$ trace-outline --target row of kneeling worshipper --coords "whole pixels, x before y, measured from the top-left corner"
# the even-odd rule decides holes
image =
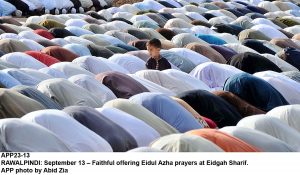
[[[300,9],[295,2],[267,1],[249,1],[207,2],[203,0],[147,0],[132,4],[127,4],[98,11],[89,11],[82,14],[38,15],[28,17],[24,23],[10,17],[0,17],[0,151],[58,151],[137,152],[141,151],[188,152],[202,152],[207,151],[224,152],[291,152],[300,151]],[[147,69],[145,65],[150,56],[147,50],[147,42],[155,38],[159,39],[162,45],[160,55],[170,63],[171,68],[162,71]],[[26,2],[37,2],[40,0],[26,0]]]
[[[15,16],[19,17],[24,16],[38,15],[47,14],[57,14],[78,13],[83,13],[90,10],[94,11],[98,11],[102,9],[107,8],[112,5],[112,0],[0,0],[0,16]]]

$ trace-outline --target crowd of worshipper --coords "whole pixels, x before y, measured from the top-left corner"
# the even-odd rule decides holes
[[[37,15],[50,14],[54,14],[59,15],[57,14],[78,13],[83,13],[90,10],[94,11],[98,11],[105,8],[110,7],[112,4],[112,0],[0,0],[0,16],[8,16],[10,15],[19,17],[24,16]]]
[[[199,0],[150,0],[93,11],[85,10],[97,1],[80,0],[83,12],[77,13],[32,15],[23,22],[8,16],[0,17],[0,151],[33,152],[180,152],[300,152],[300,8],[295,1],[233,0],[229,1]],[[43,6],[42,0],[0,0],[0,5],[19,4],[32,11]],[[55,9],[67,9],[76,3],[72,0],[50,1],[56,4]],[[6,9],[0,8],[0,13],[9,14]],[[58,8],[58,2],[63,3]],[[53,6],[45,9],[51,10]]]

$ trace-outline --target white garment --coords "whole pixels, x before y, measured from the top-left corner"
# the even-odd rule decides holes
[[[37,9],[37,6],[28,0],[20,0],[23,2],[28,5],[30,11],[33,11]],[[9,2],[9,1],[8,0],[8,2]]]
[[[122,12],[122,10],[117,7],[111,7],[107,9],[108,12],[112,14],[114,14],[118,12]]]
[[[299,70],[287,62],[275,55],[267,54],[260,54],[263,56],[274,63],[275,64],[284,72],[289,71],[297,71]]]
[[[33,57],[31,57],[31,56],[21,52],[14,52],[2,56],[0,59],[4,61],[15,65],[21,68],[30,68],[35,69],[37,70],[42,68],[47,67],[46,65],[40,62]]]
[[[12,68],[7,69],[1,70],[4,72],[10,75],[17,80],[23,85],[30,86],[35,86],[42,81],[45,80],[43,76],[33,76],[20,69]],[[45,78],[48,79],[48,77]]]
[[[225,20],[219,17],[214,17],[210,19],[209,19],[208,23],[212,25],[213,26],[219,24],[228,24],[231,22],[228,22]]]
[[[237,43],[235,44],[240,44],[240,42],[237,37],[237,36],[227,33],[218,33],[214,34],[216,37],[220,38],[226,42],[227,43],[232,44]],[[253,50],[253,49],[251,50],[255,52],[257,52]]]
[[[297,151],[300,151],[300,133],[298,132],[294,129],[288,126],[287,124],[276,118],[265,115],[256,115],[254,116],[249,116],[240,120],[238,124],[236,125],[239,127],[244,127],[257,130],[263,132],[283,141],[288,144],[294,149]]]
[[[83,74],[91,76],[95,76],[94,74],[86,70],[75,64],[71,62],[61,62],[53,64],[49,67],[52,68],[56,69],[62,72],[68,77],[75,76],[73,75]]]
[[[178,34],[173,37],[171,41],[176,45],[180,47],[184,47],[188,44],[194,42],[196,42],[201,44],[208,45],[208,43],[199,38],[194,35],[190,33],[180,33],[182,34]]]
[[[120,6],[119,9],[123,11],[128,12],[132,14],[135,14],[139,12],[141,10],[139,9],[138,8],[133,6],[130,4],[124,4]]]
[[[47,74],[55,78],[62,78],[66,79],[67,77],[64,73],[56,69],[48,67],[46,67],[39,70],[39,71],[43,73]]]
[[[264,8],[265,9],[270,12],[282,11],[273,3],[268,1],[262,1],[264,2],[260,2],[258,5],[258,7]]]
[[[119,39],[108,35],[102,34],[96,34],[93,36],[98,37],[105,40],[109,42],[113,45],[118,44],[127,44],[125,43]]]
[[[0,39],[16,39],[17,40],[24,39],[24,38],[14,33],[4,33],[0,35]]]
[[[53,43],[57,44],[62,47],[68,44],[71,44],[71,42],[67,41],[62,38],[55,38],[50,41],[55,42]]]
[[[32,23],[37,24],[43,21],[44,19],[40,16],[31,16],[27,18],[26,21],[27,24]]]
[[[44,6],[41,2],[40,0],[26,0],[29,1],[36,6],[37,9],[42,9]]]
[[[158,23],[146,15],[134,15],[131,19],[130,17],[130,21],[133,23],[137,22],[138,21],[145,20],[153,24],[158,25]]]
[[[267,115],[278,118],[282,121],[286,123],[291,127],[300,132],[300,105],[287,105],[285,106],[280,106],[273,109],[267,113]]]
[[[283,29],[284,31],[289,32],[295,35],[296,34],[300,33],[300,26],[299,25],[295,25],[295,26],[288,27]]]
[[[157,2],[153,0],[144,0],[144,1],[132,4],[134,5],[140,9],[143,10],[153,10],[158,11],[163,8],[166,7]]]
[[[132,136],[133,136],[136,141],[138,145],[138,147],[143,146],[148,146],[151,142],[160,137],[160,134],[154,129],[143,121],[137,118],[118,109],[114,108],[97,108],[96,110],[115,123],[120,126],[125,130]]]
[[[209,87],[217,90],[222,89],[227,79],[236,74],[238,74],[244,72],[230,65],[223,64],[212,62],[208,62],[199,65],[193,69],[190,73],[193,77],[202,81]]]
[[[94,33],[88,30],[84,29],[80,27],[72,26],[68,26],[64,28],[69,31],[79,37],[80,36],[88,34],[94,34]]]
[[[164,28],[175,28],[173,27],[178,28],[189,28],[193,27],[193,25],[187,22],[182,19],[178,18],[172,18],[171,20],[170,18],[164,26]]]
[[[170,76],[176,79],[181,81],[182,83],[187,84],[191,86],[196,90],[200,90],[198,89],[210,91],[210,89],[205,83],[198,79],[197,79],[189,74],[186,73],[178,70],[170,69],[168,69],[161,72],[165,73]]]
[[[97,107],[101,107],[103,104],[99,98],[98,98],[87,90],[76,85],[65,79],[59,78],[54,78],[47,80],[43,81],[36,86],[37,90],[38,90],[46,95],[59,104],[63,107],[72,106],[82,106]]]
[[[93,45],[93,42],[90,41],[82,38],[80,37],[73,36],[70,36],[66,37],[63,39],[70,43],[73,44],[71,43],[76,44],[81,44],[85,46],[92,45]]]
[[[132,13],[128,12],[118,12],[116,13],[111,17],[116,18],[122,18],[129,19],[133,17],[134,15]]]
[[[101,27],[102,27],[106,30],[108,31],[113,30],[124,30],[134,28],[133,26],[125,22],[121,21],[111,21],[113,22],[109,22],[105,24],[102,24]]]
[[[103,104],[106,102],[117,98],[113,92],[108,88],[95,79],[94,77],[82,74],[78,74],[80,75],[76,75],[69,78],[68,80],[73,83],[87,90],[93,94],[101,100]]]
[[[281,29],[281,27],[279,27],[279,26],[275,24],[271,21],[269,19],[261,18],[257,18],[253,20],[252,19],[252,23],[256,25],[263,24],[268,25],[275,28],[276,29]]]
[[[168,50],[174,52],[178,55],[186,59],[191,61],[196,65],[197,65],[207,62],[211,62],[211,60],[203,55],[200,54],[196,52],[189,49],[183,48],[173,48]]]
[[[146,69],[145,64],[145,62],[141,59],[135,56],[128,54],[115,54],[108,59],[108,60],[121,66],[127,70],[131,73],[134,73],[141,70],[145,70]]]
[[[185,5],[181,8],[184,9],[186,10],[184,11],[191,12],[195,12],[201,14],[205,13],[205,12],[209,11],[209,10],[203,7],[197,6],[192,5],[188,3],[188,4]]]
[[[55,8],[56,8],[56,0],[39,0],[43,5],[45,8],[46,9],[51,10]]]
[[[139,39],[134,36],[128,33],[118,31],[114,30],[115,31],[109,31],[103,34],[107,35],[112,36],[116,38],[117,38],[125,43],[129,43],[129,42],[138,40]]]
[[[23,38],[30,39],[35,41],[42,40],[48,40],[48,39],[41,36],[31,31],[23,31],[18,34],[18,35],[22,37]]]
[[[2,152],[6,151],[7,152],[67,152],[71,151],[65,143],[61,140],[53,133],[45,128],[33,123],[19,119],[13,118],[8,119],[0,119],[0,151]]]
[[[20,41],[30,48],[32,51],[40,51],[44,48],[45,48],[44,46],[30,39],[20,39]]]
[[[127,70],[117,64],[114,63],[106,59],[101,57],[87,56],[82,56],[84,57],[79,57],[73,60],[72,62],[76,64],[82,68],[96,75],[100,73],[106,72],[109,71],[115,71],[120,72],[125,74],[129,73]]]
[[[190,23],[193,21],[191,19],[187,17],[184,13],[180,12],[177,12],[170,14],[177,18],[184,20],[186,22]]]
[[[83,8],[89,8],[93,6],[93,4],[92,0],[78,0],[80,1]]]
[[[220,131],[224,132],[240,139],[247,143],[252,145],[264,152],[294,152],[295,150],[290,146],[284,142],[276,138],[262,132],[252,129],[242,127],[230,126],[229,127],[225,127],[220,129]]]
[[[207,27],[203,26],[195,26],[191,28],[191,31],[195,34],[211,34],[213,35],[218,33],[213,30]]]
[[[60,9],[64,9],[62,8],[68,9],[74,6],[74,4],[69,0],[57,0],[56,3],[57,8]]]
[[[110,12],[109,13],[107,9],[104,9],[100,11],[99,10],[98,14],[103,16],[106,20],[110,20],[112,18],[112,14]]]
[[[17,11],[16,7],[10,3],[4,0],[0,0],[0,16],[10,16],[12,13]]]
[[[237,44],[231,43],[233,44],[225,44],[223,45],[232,49],[238,53],[251,52],[256,54],[260,54],[258,52],[252,49],[241,44]]]
[[[183,84],[182,81],[181,81],[170,76],[163,72],[155,70],[144,70],[135,73],[138,77],[146,79],[150,81],[168,89],[177,94],[180,93],[191,90],[194,90],[195,88],[188,84]]]
[[[254,74],[254,76],[258,77],[266,81],[273,86],[276,90],[280,92],[287,101],[291,104],[300,104],[300,83],[297,82],[282,74],[276,72],[270,71],[265,71],[263,72],[259,72]]]
[[[41,81],[54,78],[55,77],[53,77],[50,75],[43,73],[38,70],[27,68],[22,68],[18,70],[21,71],[27,74],[28,75],[29,75],[38,79]]]
[[[194,19],[194,20],[198,20],[206,22],[208,22],[208,20],[204,17],[198,13],[196,12],[186,12],[185,15],[186,15]]]
[[[147,88],[150,92],[154,92],[161,93],[165,94],[169,96],[175,96],[176,94],[168,89],[161,86],[146,79],[138,77],[137,75],[133,74],[128,74],[129,76],[137,81]]]
[[[72,151],[85,152],[94,152],[92,151],[101,152],[112,152],[112,149],[108,142],[98,135],[82,125],[75,120],[66,113],[62,111],[48,109],[50,110],[44,110],[32,112],[22,117],[22,120],[30,121],[31,122],[36,123],[46,128],[54,133],[69,146]]]
[[[89,23],[84,20],[80,19],[70,19],[66,21],[65,24],[66,26],[70,26],[81,27],[81,29],[84,25],[89,24]]]
[[[266,35],[267,37],[272,38],[277,38],[288,39],[288,37],[278,30],[273,27],[270,26],[265,24],[258,24],[260,25],[256,25],[251,28],[252,29],[257,30],[255,31],[259,31]]]
[[[65,23],[65,20],[59,16],[58,15],[47,14],[40,16],[44,19],[42,20],[53,20],[63,24]]]
[[[150,146],[153,148],[155,148],[170,152],[224,152],[221,148],[205,138],[194,135],[188,134],[172,134],[163,137],[153,142]]]

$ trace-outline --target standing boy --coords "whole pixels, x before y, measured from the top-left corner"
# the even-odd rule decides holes
[[[150,55],[150,58],[147,60],[146,65],[147,69],[163,70],[167,69],[171,69],[171,65],[166,58],[162,57],[160,54],[161,47],[161,43],[160,40],[156,39],[151,39],[151,40],[147,42],[147,49]]]

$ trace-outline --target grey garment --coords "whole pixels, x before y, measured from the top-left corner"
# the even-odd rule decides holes
[[[281,73],[295,81],[298,81],[296,82],[300,83],[300,72],[298,71],[286,71],[288,72],[283,72]]]
[[[249,29],[255,25],[249,21],[245,19],[246,20],[233,21],[231,24],[239,26],[243,28],[244,29]]]
[[[151,37],[145,32],[144,32],[141,30],[137,28],[138,29],[128,29],[125,31],[139,39],[151,39]]]
[[[18,66],[12,64],[4,61],[0,60],[0,70],[2,70],[8,68],[18,68]]]
[[[23,85],[30,86],[34,86],[41,82],[41,81],[45,80],[45,77],[39,76],[33,76],[29,74],[23,70],[14,68],[8,68],[10,69],[6,69],[2,70],[2,71],[7,73],[17,80]]]
[[[59,139],[55,134],[43,127],[36,124],[19,119],[11,118],[13,119],[0,119],[0,152],[70,152],[70,149],[66,146],[64,142]]]
[[[26,23],[22,26],[28,27],[34,30],[40,29],[47,30],[48,30],[48,29],[40,25],[33,23]]]
[[[104,39],[99,37],[95,37],[94,35],[81,35],[83,36],[79,36],[82,38],[90,41],[94,43],[95,45],[100,46],[108,46],[112,44],[108,41]]]
[[[88,30],[96,34],[103,34],[108,31],[105,29],[103,29],[105,28],[101,26],[96,24],[86,24],[88,25],[84,25],[83,28],[84,29]]]
[[[182,71],[188,73],[190,73],[196,66],[193,62],[180,56],[177,54],[171,51],[166,50],[162,50],[161,52],[161,56],[165,58],[171,63],[177,67]]]
[[[94,45],[88,45],[88,50],[89,48],[91,55],[92,53],[92,56],[107,58],[112,57],[110,56],[115,55],[113,54],[115,53],[110,50],[104,47],[96,45],[92,44]]]
[[[152,13],[147,13],[146,15],[159,24],[159,26],[163,26],[167,23],[167,19],[166,19],[158,14]]]
[[[50,98],[34,88],[26,86],[20,85],[12,88],[12,90],[16,91],[28,97],[41,103],[45,108],[50,109],[57,109],[62,110],[63,108],[59,104],[55,102]]]
[[[64,73],[68,78],[75,75],[82,74],[90,76],[95,76],[94,74],[86,70],[75,64],[71,62],[58,62],[60,63],[56,63],[50,66],[50,68],[53,68],[60,71]]]
[[[1,39],[0,42],[0,50],[5,53],[18,52],[22,52],[28,51],[32,50],[20,41],[12,39]]]
[[[93,76],[84,75],[82,74],[78,74],[80,75],[76,75],[69,78],[68,80],[73,83],[87,90],[97,97],[104,103],[106,102],[117,98],[113,92],[107,87],[100,82],[96,80]]]
[[[232,126],[228,127],[225,127],[219,130],[231,135],[240,139],[247,143],[252,145],[264,152],[295,152],[295,150],[287,144],[284,142],[276,138],[262,132],[251,129],[241,127]]]
[[[49,97],[53,100],[58,103],[63,107],[72,106],[88,106],[96,108],[96,107],[100,107],[103,105],[102,104],[101,100],[92,94],[87,90],[76,85],[65,79],[58,78],[54,78],[54,79],[45,80],[37,85],[37,89]]]
[[[23,116],[24,115],[33,111],[46,109],[45,108],[42,104],[17,92],[13,91],[9,89],[0,88],[0,119],[7,118],[18,118]]]

